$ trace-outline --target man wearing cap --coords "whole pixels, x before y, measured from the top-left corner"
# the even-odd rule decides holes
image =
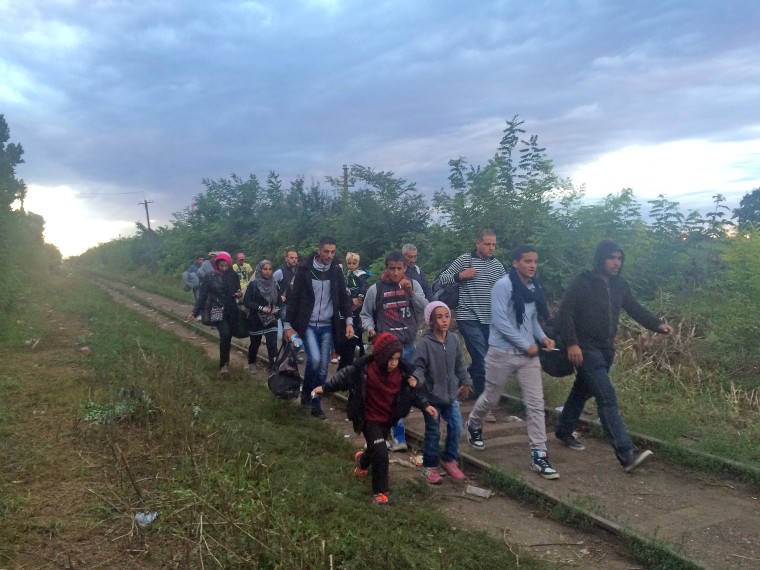
[[[253,267],[245,261],[246,257],[244,253],[237,253],[236,258],[236,263],[233,267],[240,280],[240,288],[244,292],[253,274]]]

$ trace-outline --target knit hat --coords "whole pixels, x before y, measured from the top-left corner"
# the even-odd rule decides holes
[[[389,333],[380,333],[374,340],[372,354],[373,358],[382,369],[387,369],[387,364],[395,352],[396,353],[402,353],[403,348],[401,344],[395,336]]]
[[[440,301],[432,301],[425,307],[424,312],[424,318],[425,322],[429,324],[432,316],[436,308],[443,307],[450,311],[449,307],[444,303]]]

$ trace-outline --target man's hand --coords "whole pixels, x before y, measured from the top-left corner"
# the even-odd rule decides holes
[[[425,409],[425,412],[432,416],[433,418],[437,418],[438,417],[438,413],[435,407],[431,405]]]
[[[407,278],[403,278],[399,283],[399,285],[405,292],[410,297],[414,295],[413,285],[411,281]]]
[[[547,351],[551,351],[555,349],[555,341],[547,337],[545,337],[541,342],[543,346],[543,350]]]
[[[377,333],[376,332],[374,328],[370,328],[367,332],[368,340],[371,341],[373,340]]]
[[[315,396],[319,396],[323,395],[324,391],[322,386],[317,386],[317,387],[313,389],[312,394]]]
[[[583,356],[581,348],[577,345],[572,345],[567,348],[568,359],[574,366],[578,368],[582,366],[583,362]]]
[[[352,338],[354,335],[354,330],[353,325],[347,323],[346,328],[346,338]]]
[[[532,343],[527,350],[527,355],[531,357],[537,357],[539,353],[539,349],[537,345],[533,344]]]
[[[291,328],[290,328],[283,330],[283,335],[285,338],[287,342],[291,342],[291,338],[295,331]]]
[[[471,391],[471,386],[469,385],[463,385],[458,390],[460,398],[464,400],[468,399],[470,395]]]
[[[673,327],[666,323],[662,323],[658,328],[659,333],[667,334],[669,336],[673,335],[674,331]]]
[[[459,277],[460,281],[463,280],[473,279],[476,275],[477,273],[477,269],[473,267],[471,267],[459,273]]]

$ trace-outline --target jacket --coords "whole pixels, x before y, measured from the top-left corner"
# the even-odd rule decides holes
[[[367,369],[373,358],[371,354],[356,360],[353,364],[341,369],[331,378],[326,382],[323,388],[325,394],[331,392],[348,390],[347,417],[351,420],[356,433],[361,433],[364,423],[364,414],[367,378]],[[419,387],[413,388],[409,385],[407,380],[412,374],[412,366],[401,360],[399,364],[402,375],[402,386],[395,400],[391,419],[388,425],[394,425],[410,412],[412,405],[422,410],[430,405],[423,391]]]
[[[198,297],[191,314],[195,317],[203,313],[202,318],[205,323],[209,321],[211,308],[224,307],[224,318],[232,322],[236,322],[238,309],[235,294],[240,288],[239,278],[233,269],[229,268],[223,273],[213,271],[204,276],[200,286]]]
[[[248,317],[249,329],[251,333],[274,328],[277,329],[277,317],[282,303],[281,298],[278,294],[276,303],[270,307],[274,309],[271,313],[264,313],[260,311],[260,307],[270,306],[259,290],[255,280],[251,281],[246,289],[243,299],[243,304],[248,310]]]
[[[312,281],[313,262],[317,254],[312,254],[296,267],[295,275],[287,297],[287,308],[285,321],[304,339],[306,332],[315,303],[315,296]],[[345,319],[352,316],[352,308],[351,301],[348,295],[344,276],[340,267],[334,260],[329,268],[327,277],[330,283],[330,292],[333,311],[331,321],[333,338],[336,349],[340,347],[345,340]]]
[[[457,399],[459,388],[465,385],[472,386],[472,381],[466,367],[461,347],[459,335],[448,330],[444,344],[439,340],[432,331],[427,331],[418,344],[413,374],[422,385],[423,391],[432,405],[448,405]]]

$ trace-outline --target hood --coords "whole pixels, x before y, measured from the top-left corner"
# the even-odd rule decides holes
[[[230,254],[226,252],[222,251],[217,253],[216,259],[214,261],[214,267],[218,269],[218,262],[221,260],[227,261],[228,265],[232,267],[233,263]]]
[[[624,265],[625,259],[622,247],[614,241],[610,239],[604,239],[597,245],[594,256],[594,270],[599,273],[601,273],[606,259],[615,252],[620,252],[623,256],[621,267],[621,273]]]

